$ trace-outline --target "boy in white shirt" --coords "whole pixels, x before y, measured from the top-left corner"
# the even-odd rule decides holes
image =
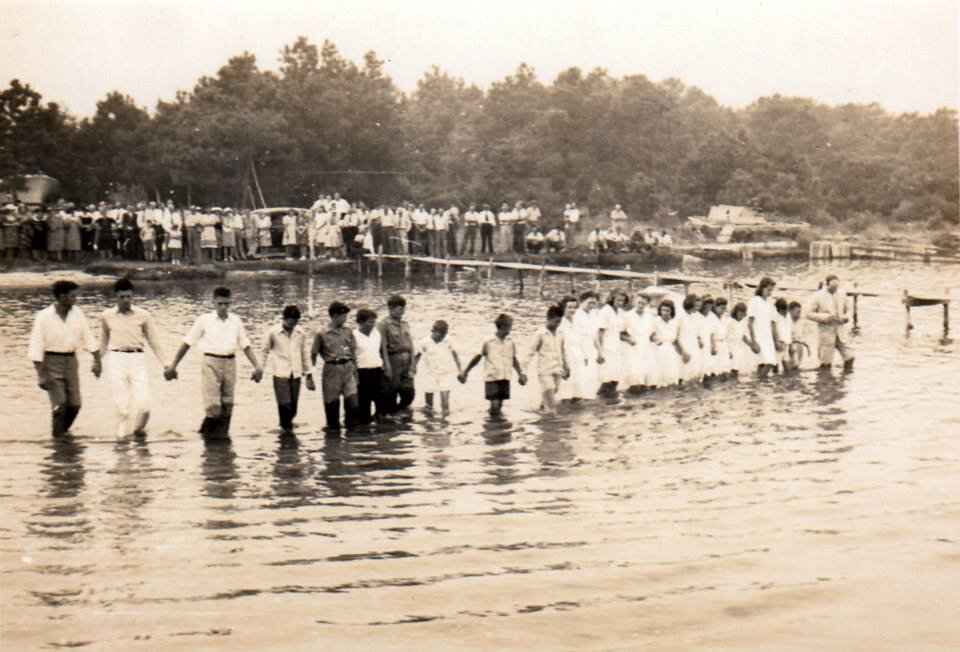
[[[264,368],[273,352],[272,369],[274,393],[278,408],[279,420],[282,435],[288,436],[293,434],[293,420],[297,415],[301,378],[304,378],[308,390],[313,391],[315,387],[309,362],[309,339],[298,325],[302,314],[296,305],[289,305],[283,308],[281,323],[273,326],[268,332],[262,358]]]
[[[370,309],[362,308],[357,311],[356,317],[357,327],[354,331],[356,343],[356,359],[358,371],[358,399],[357,422],[363,424],[371,423],[376,419],[379,423],[386,413],[383,407],[383,387],[385,382],[383,364],[383,341],[380,331],[376,328],[377,314]],[[372,404],[376,411],[371,414]]]
[[[439,392],[443,416],[449,414],[449,389],[462,371],[460,360],[450,341],[446,336],[448,332],[448,323],[442,320],[437,320],[432,327],[431,335],[418,342],[412,373],[417,374],[418,367],[417,383],[424,392],[427,409],[432,411],[434,403],[434,394]]]
[[[484,343],[481,353],[474,356],[466,368],[459,376],[460,383],[466,383],[470,371],[482,360],[484,361],[485,397],[490,403],[490,415],[495,417],[501,414],[503,401],[510,399],[510,385],[511,369],[518,373],[518,383],[525,386],[527,380],[519,361],[515,343],[510,337],[513,321],[509,315],[502,313],[495,319],[496,336]]]
[[[542,394],[541,410],[550,413],[555,413],[557,408],[556,398],[561,378],[568,377],[569,371],[563,368],[560,346],[557,334],[557,330],[563,317],[563,313],[559,306],[550,306],[547,312],[545,326],[538,330],[529,356],[528,365],[535,357],[537,361],[537,372]]]

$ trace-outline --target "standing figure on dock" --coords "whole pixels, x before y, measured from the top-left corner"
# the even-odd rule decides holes
[[[387,381],[384,404],[388,413],[393,413],[411,406],[415,396],[414,378],[412,373],[413,343],[409,325],[403,318],[407,302],[401,295],[391,295],[387,303],[389,313],[387,317],[379,322],[377,326],[381,335],[386,355],[384,359],[384,371]]]
[[[291,435],[293,431],[293,421],[297,414],[302,377],[308,390],[313,391],[315,387],[310,364],[308,338],[305,332],[299,325],[301,313],[297,305],[288,305],[283,308],[281,322],[271,327],[268,331],[262,357],[263,367],[271,366],[274,393],[278,409],[279,423],[282,435]]]
[[[526,253],[526,234],[527,228],[528,210],[524,207],[522,202],[517,201],[513,210],[514,218],[512,228],[512,244],[513,252],[519,254]]]
[[[472,202],[464,214],[464,233],[461,244],[460,253],[461,256],[467,253],[474,256],[477,237],[479,230],[480,218],[480,214],[476,209],[476,205]]]
[[[72,281],[60,280],[52,285],[53,303],[36,314],[29,341],[28,354],[36,369],[39,387],[47,392],[52,407],[52,436],[57,437],[63,436],[69,429],[79,413],[81,406],[81,397],[76,349],[85,349],[93,355],[92,373],[99,378],[101,371],[100,355],[96,339],[89,326],[82,311],[76,304],[78,285]]]
[[[335,301],[327,308],[331,323],[327,329],[318,331],[315,336],[311,352],[311,362],[315,365],[318,355],[323,362],[321,382],[328,432],[340,431],[340,398],[343,397],[344,409],[344,425],[348,430],[356,423],[358,404],[358,375],[356,363],[357,344],[353,331],[345,325],[350,308],[342,302]]]
[[[515,211],[511,210],[507,202],[503,202],[497,215],[497,225],[498,223],[496,242],[495,246],[498,253],[508,253],[511,249],[513,223],[516,219],[516,215]]]
[[[192,346],[197,346],[203,355],[201,365],[201,389],[206,415],[199,430],[205,440],[229,440],[229,429],[234,405],[236,381],[236,353],[241,350],[254,368],[252,379],[258,383],[262,377],[263,372],[252,349],[241,318],[230,311],[231,291],[225,287],[217,287],[213,292],[214,310],[198,317],[184,339],[172,362],[165,368],[164,376],[168,381],[177,378],[177,366]]]
[[[484,363],[485,397],[490,403],[490,416],[500,416],[503,402],[511,398],[510,381],[513,369],[517,372],[519,385],[526,385],[526,378],[518,359],[516,346],[510,335],[512,330],[513,320],[509,315],[501,313],[494,322],[496,329],[495,336],[484,343],[480,353],[475,355],[459,377],[460,383],[466,383],[469,373],[482,359]]]
[[[752,297],[747,307],[747,333],[750,339],[750,348],[757,357],[757,367],[760,377],[766,377],[771,371],[776,369],[778,358],[775,329],[775,311],[770,299],[776,283],[769,277],[763,277],[758,286],[754,297]],[[740,369],[741,374],[746,370]]]
[[[835,350],[839,351],[843,360],[844,371],[853,371],[855,355],[850,342],[849,324],[851,312],[845,293],[839,291],[839,278],[832,274],[826,277],[824,286],[813,295],[806,317],[818,324],[819,336],[818,353],[821,369],[829,369],[832,363]]]
[[[117,437],[122,438],[131,433],[144,437],[150,414],[150,396],[145,345],[149,345],[162,367],[167,367],[152,316],[148,311],[133,305],[134,286],[128,279],[122,278],[114,283],[115,307],[105,310],[101,315],[101,334],[100,353],[103,360],[111,394],[117,409]]]
[[[490,209],[489,204],[484,204],[483,209],[480,214],[479,218],[481,242],[480,254],[488,253],[492,255],[494,253],[493,240],[493,236],[496,223],[496,217]]]

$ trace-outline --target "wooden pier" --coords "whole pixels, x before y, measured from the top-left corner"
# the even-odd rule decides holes
[[[382,277],[384,260],[403,262],[405,278],[411,278],[413,263],[432,265],[437,273],[442,269],[445,283],[449,284],[452,267],[485,270],[487,281],[491,280],[494,269],[516,271],[519,290],[523,291],[525,283],[524,274],[528,272],[537,274],[540,296],[544,295],[545,278],[547,274],[569,275],[572,292],[576,276],[589,277],[598,283],[601,278],[625,280],[631,288],[634,281],[641,281],[653,286],[670,285],[682,285],[686,288],[693,284],[720,286],[731,295],[736,288],[756,288],[757,281],[673,273],[647,272],[638,272],[627,269],[612,269],[527,263],[519,261],[505,261],[455,258],[394,254],[367,254],[358,261],[358,272],[364,274],[364,260],[375,263],[378,277]],[[908,335],[913,328],[911,317],[911,307],[943,306],[943,331],[941,342],[949,343],[949,321],[950,287],[941,295],[930,293],[914,293],[906,289],[899,295],[874,290],[862,289],[854,282],[852,287],[845,289],[846,294],[853,299],[853,329],[859,331],[859,301],[860,297],[901,299],[906,311],[906,331]],[[814,293],[819,288],[778,284],[780,290]]]

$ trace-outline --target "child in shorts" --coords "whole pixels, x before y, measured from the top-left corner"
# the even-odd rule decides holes
[[[563,317],[563,313],[559,306],[549,306],[546,315],[546,323],[537,333],[533,343],[528,361],[528,366],[536,357],[538,379],[540,384],[542,397],[540,409],[547,413],[555,413],[557,408],[557,396],[560,380],[570,374],[564,370],[557,331]]]
[[[484,363],[485,397],[490,403],[490,414],[495,417],[501,414],[503,401],[510,399],[510,388],[511,368],[517,371],[519,385],[526,385],[526,379],[519,362],[515,343],[510,337],[513,321],[509,315],[501,313],[495,320],[496,336],[484,343],[481,353],[474,356],[466,368],[459,376],[460,383],[465,383],[470,372],[482,359]]]
[[[431,335],[418,342],[411,372],[416,375],[416,382],[424,393],[427,408],[432,411],[434,404],[434,394],[439,393],[443,415],[449,414],[449,400],[450,388],[463,370],[458,356],[447,336],[449,326],[445,320],[437,320],[432,327]]]

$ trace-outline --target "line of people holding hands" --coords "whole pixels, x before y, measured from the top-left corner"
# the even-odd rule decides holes
[[[178,366],[192,347],[201,353],[201,392],[205,415],[199,431],[207,439],[228,439],[237,379],[236,356],[244,353],[253,368],[252,379],[259,383],[267,370],[271,376],[281,431],[292,433],[302,386],[315,391],[314,369],[320,367],[319,381],[329,432],[375,422],[387,422],[414,403],[416,385],[424,393],[426,408],[449,413],[451,387],[465,382],[476,365],[483,364],[484,394],[495,416],[510,397],[513,375],[524,386],[528,369],[538,377],[542,411],[555,412],[559,403],[572,403],[618,392],[639,393],[656,388],[704,383],[739,375],[794,371],[811,359],[828,369],[837,350],[847,371],[852,370],[854,356],[849,339],[849,307],[833,274],[808,302],[805,320],[800,303],[771,298],[776,283],[765,276],[748,304],[736,303],[728,315],[726,298],[676,294],[653,286],[632,296],[624,290],[613,290],[602,305],[596,291],[565,298],[547,308],[545,319],[522,356],[512,336],[513,317],[501,313],[494,321],[494,333],[465,364],[449,336],[450,325],[444,320],[435,321],[428,336],[415,341],[405,316],[406,300],[398,294],[387,299],[387,314],[381,318],[369,307],[356,311],[354,327],[347,324],[350,307],[337,300],[328,305],[329,324],[310,334],[300,324],[301,314],[297,305],[284,306],[279,321],[268,329],[260,356],[254,351],[241,318],[231,310],[231,290],[220,286],[213,291],[213,311],[198,316],[171,360],[166,360],[151,313],[133,304],[133,283],[122,278],[113,285],[116,305],[99,315],[99,341],[76,302],[78,286],[70,280],[53,284],[54,302],[36,314],[27,353],[51,402],[53,435],[64,435],[79,413],[81,402],[76,350],[85,349],[94,354],[93,372],[98,378],[104,368],[117,412],[117,436],[145,433],[150,411],[146,347],[162,362],[166,381],[178,378]],[[816,358],[809,342],[813,325],[817,327]]]

